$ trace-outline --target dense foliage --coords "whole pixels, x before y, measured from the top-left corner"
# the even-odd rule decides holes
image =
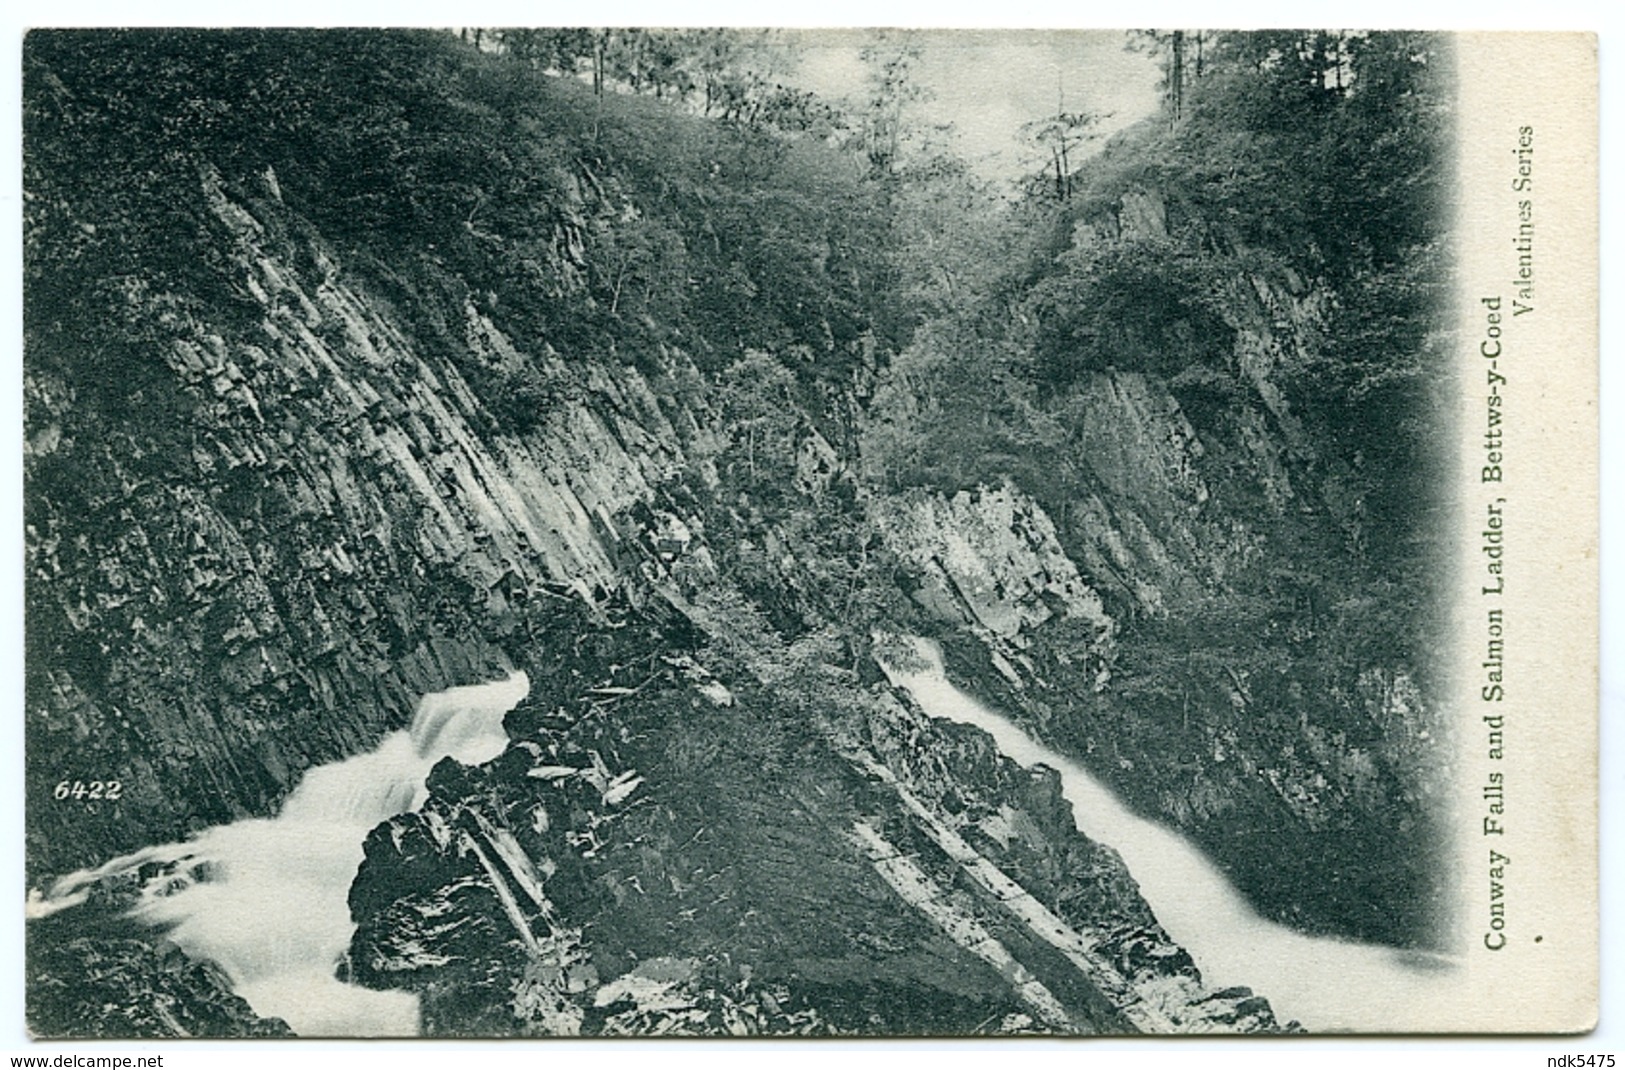
[[[655,101],[592,89],[435,33],[128,31],[115,33],[42,32],[30,36],[27,114],[30,265],[81,264],[82,272],[35,271],[30,280],[30,326],[46,353],[49,334],[115,316],[130,287],[215,309],[239,300],[216,262],[206,207],[173,191],[196,184],[201,161],[218,168],[231,186],[259,192],[268,174],[281,197],[324,234],[372,255],[414,305],[412,271],[466,285],[471,299],[522,340],[638,358],[664,344],[682,345],[706,367],[723,367],[749,350],[803,347],[818,357],[815,371],[838,377],[866,334],[886,329],[889,268],[872,236],[885,230],[879,202],[858,165],[812,142],[672,112]],[[86,141],[104,146],[120,166],[88,169],[73,154]],[[52,292],[66,279],[74,292]]]
[[[1025,202],[1006,211],[1006,226],[1017,230],[998,255],[982,249],[970,264],[979,281],[959,287],[959,304],[938,312],[900,360],[876,410],[870,463],[891,482],[946,486],[998,477],[998,465],[951,474],[941,469],[972,422],[996,454],[1055,447],[1064,441],[1077,391],[1100,372],[1144,373],[1167,383],[1201,433],[1221,441],[1237,404],[1260,404],[1254,378],[1279,386],[1292,417],[1306,428],[1311,481],[1335,480],[1349,515],[1333,517],[1334,542],[1323,547],[1338,580],[1406,581],[1421,573],[1438,528],[1433,494],[1446,431],[1436,419],[1443,301],[1450,283],[1443,209],[1449,54],[1426,34],[1206,34],[1203,67],[1181,75],[1181,117],[1149,119],[1108,145],[1063,202],[1038,184]],[[1249,363],[1237,339],[1273,333],[1279,345]],[[958,270],[963,266],[933,250],[933,264],[915,273]],[[977,419],[954,411],[972,385]]]

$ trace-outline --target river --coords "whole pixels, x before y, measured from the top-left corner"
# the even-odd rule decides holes
[[[1452,1001],[1462,983],[1454,964],[1442,957],[1309,935],[1261,918],[1206,856],[1181,835],[1133,813],[1078,763],[1033,739],[1013,723],[953,686],[945,677],[940,651],[933,642],[912,640],[921,667],[909,672],[883,665],[894,684],[906,687],[932,717],[975,725],[991,735],[1002,754],[1024,766],[1042,764],[1058,771],[1080,833],[1116,849],[1164,930],[1191,955],[1209,987],[1247,986],[1269,999],[1279,1021],[1295,1019],[1312,1032],[1421,1031],[1439,1026],[1441,1006]]]
[[[148,883],[133,916],[168,931],[171,940],[191,956],[216,961],[258,1014],[282,1018],[302,1036],[411,1036],[419,1032],[417,998],[409,993],[376,991],[337,981],[335,971],[354,932],[346,900],[370,829],[423,803],[427,772],[444,756],[470,765],[490,760],[508,744],[501,719],[529,690],[528,678],[520,672],[503,681],[451,690],[424,697],[410,729],[392,733],[370,752],[309,770],[276,816],[216,826],[185,842],[149,848],[64,878],[29,905],[36,916],[82,902],[94,881],[157,861],[178,863],[177,875]],[[918,671],[886,670],[932,716],[976,725],[990,734],[1003,754],[1024,766],[1043,764],[1058,771],[1080,832],[1117,850],[1168,936],[1187,950],[1212,988],[1247,985],[1267,997],[1282,1021],[1295,1018],[1312,1031],[1401,1031],[1438,1023],[1440,1004],[1460,982],[1453,968],[1435,958],[1300,933],[1259,917],[1212,862],[1182,836],[1134,814],[1077,763],[1048,748],[947,681],[936,645],[917,639]]]
[[[412,993],[372,990],[338,981],[334,974],[354,932],[347,901],[369,831],[380,823],[424,802],[426,774],[445,756],[470,765],[496,758],[508,743],[501,719],[530,689],[522,671],[500,682],[451,689],[424,697],[409,729],[390,733],[374,750],[309,770],[274,818],[242,820],[206,830],[189,841],[145,849],[57,881],[48,895],[29,904],[35,916],[78,904],[94,881],[157,861],[178,863],[177,875],[148,883],[132,916],[169,932],[169,938],[191,956],[217,962],[258,1015],[280,1017],[301,1036],[413,1036],[419,1032],[417,998]]]

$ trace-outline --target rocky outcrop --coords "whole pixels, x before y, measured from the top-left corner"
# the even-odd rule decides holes
[[[1020,491],[1009,486],[960,492],[951,499],[926,494],[872,499],[869,506],[875,524],[886,533],[887,546],[913,570],[918,585],[913,598],[940,618],[961,624],[1012,650],[1025,644],[1025,634],[1058,616],[1095,630],[1093,647],[1109,648],[1113,625],[1098,594],[1086,583],[1059,543],[1053,523],[1041,507]]]
[[[1115,853],[1078,835],[1054,772],[1014,767],[979,730],[935,722],[885,691],[860,692],[855,679],[824,669],[781,676],[770,691],[748,677],[718,681],[693,657],[649,650],[637,677],[534,697],[508,717],[515,743],[495,761],[471,770],[446,762],[432,776],[429,802],[373,831],[350,901],[357,930],[347,968],[353,981],[419,992],[426,1031],[439,1035],[637,1032],[641,1034],[1077,1032],[1268,1030],[1276,1027],[1264,1000],[1207,991],[1186,956],[1161,932]],[[558,665],[553,677],[592,682],[594,672]]]
[[[279,203],[228,190],[207,167],[193,192],[207,204],[229,276],[246,297],[251,322],[230,331],[199,315],[172,316],[157,355],[165,371],[147,390],[166,393],[184,426],[160,429],[147,420],[117,421],[65,375],[32,363],[26,389],[34,445],[28,459],[30,797],[48,800],[58,781],[118,781],[118,797],[87,805],[39,806],[28,832],[32,870],[57,871],[275,805],[309,765],[359,751],[408,719],[418,695],[503,673],[526,600],[567,592],[593,601],[656,550],[627,513],[684,466],[680,438],[640,374],[592,362],[572,367],[550,350],[525,355],[470,304],[461,304],[465,351],[450,357],[419,340],[317,236],[299,233]],[[522,432],[505,431],[459,369],[520,367],[550,388]]]
[[[944,625],[965,685],[1018,712],[1029,729],[1083,762],[1140,811],[1182,829],[1232,872],[1245,893],[1272,915],[1296,926],[1397,943],[1438,938],[1427,903],[1440,899],[1441,878],[1427,861],[1437,832],[1438,722],[1394,644],[1355,650],[1331,601],[1351,606],[1316,570],[1364,577],[1350,561],[1367,538],[1365,511],[1342,463],[1319,456],[1280,384],[1286,366],[1300,366],[1333,297],[1278,265],[1230,279],[1225,316],[1234,341],[1221,366],[1194,365],[1179,372],[1095,370],[1072,386],[1064,411],[1070,427],[1063,454],[1047,460],[1067,477],[1035,482],[1041,495],[1010,486],[873,506],[909,571],[916,603]],[[1075,228],[1075,245],[1165,241],[1172,209],[1157,194],[1132,189]],[[1273,829],[1296,845],[1292,853],[1275,850],[1257,828]],[[1365,609],[1355,608],[1350,631],[1369,630]],[[1379,678],[1400,687],[1385,697]],[[960,629],[981,641],[964,645]]]
[[[587,695],[546,715],[528,705],[509,718],[520,736],[506,754],[483,768],[436,770],[428,804],[374,832],[350,900],[359,925],[350,960],[351,977],[368,985],[404,987],[421,993],[425,1031],[435,1034],[616,1032],[636,1020],[650,1032],[726,1032],[780,1024],[794,1031],[956,1032],[1019,1010],[1019,1001],[976,970],[979,962],[904,909],[843,838],[854,814],[854,774],[804,721],[769,715],[756,695],[731,687],[731,704],[720,705],[664,666],[634,694]],[[654,960],[688,964],[651,971]]]
[[[28,1028],[37,1037],[78,1039],[280,1037],[293,1035],[281,1019],[257,1017],[242,998],[234,994],[228,978],[212,963],[193,961],[174,948],[159,952],[145,938],[62,938],[59,932],[37,928],[31,932],[27,997]]]

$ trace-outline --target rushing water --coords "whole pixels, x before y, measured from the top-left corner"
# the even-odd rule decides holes
[[[922,667],[914,671],[885,667],[893,682],[907,688],[927,713],[937,718],[972,724],[990,733],[1002,754],[1025,766],[1043,764],[1058,771],[1080,832],[1117,850],[1159,922],[1173,940],[1188,951],[1210,987],[1249,986],[1269,999],[1279,1021],[1296,1019],[1312,1032],[1424,1030],[1462,985],[1451,963],[1440,958],[1305,934],[1259,917],[1211,861],[1180,835],[1130,812],[1112,793],[1075,762],[1037,742],[1006,719],[960,691],[945,679],[940,653],[932,642],[912,641]]]
[[[209,829],[187,842],[150,848],[58,881],[48,896],[30,903],[36,915],[77,904],[95,880],[155,861],[180,862],[178,876],[149,882],[133,915],[168,931],[171,940],[190,955],[219,963],[257,1014],[282,1018],[304,1036],[408,1036],[418,1033],[417,997],[409,993],[375,991],[337,981],[333,974],[355,931],[347,904],[348,891],[361,862],[365,835],[380,822],[423,803],[427,772],[444,756],[470,765],[492,759],[507,745],[502,716],[529,691],[526,674],[516,673],[504,681],[452,689],[424,697],[410,729],[389,734],[373,751],[309,770],[275,818],[243,820]]]
[[[367,833],[380,822],[423,803],[426,773],[445,755],[471,765],[495,757],[507,744],[501,717],[528,692],[528,679],[520,672],[502,682],[448,690],[423,699],[411,729],[390,734],[373,751],[309,770],[276,818],[244,820],[206,830],[187,842],[149,848],[57,881],[46,897],[33,896],[29,911],[37,916],[74,906],[96,880],[155,861],[179,863],[176,875],[150,882],[133,914],[161,928],[188,954],[217,962],[259,1015],[281,1017],[305,1036],[408,1036],[418,1032],[417,998],[407,993],[374,991],[335,980],[335,969],[354,932],[346,901]],[[1165,931],[1190,953],[1212,988],[1247,985],[1269,998],[1280,1020],[1297,1019],[1314,1032],[1424,1029],[1461,983],[1450,964],[1385,948],[1302,934],[1258,917],[1213,863],[1181,836],[1130,812],[1081,766],[1038,742],[946,681],[936,646],[916,639],[920,670],[887,669],[894,682],[908,688],[928,714],[984,728],[1006,756],[1024,765],[1044,764],[1059,771],[1080,832],[1117,850]]]

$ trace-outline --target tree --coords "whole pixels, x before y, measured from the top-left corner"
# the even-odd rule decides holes
[[[905,37],[902,44],[890,43],[865,48],[860,55],[866,69],[867,92],[860,123],[862,148],[873,172],[878,175],[890,175],[898,169],[905,133],[905,112],[908,106],[925,98],[927,92],[912,79],[912,72],[921,55],[920,48]]]
[[[1065,111],[1063,98],[1061,107],[1054,115],[1025,124],[1022,129],[1025,136],[1039,147],[1041,153],[1049,158],[1044,168],[1054,183],[1040,179],[1038,185],[1051,187],[1056,200],[1064,203],[1071,199],[1074,187],[1073,157],[1081,146],[1095,137],[1089,130],[1098,122],[1098,116],[1091,113]]]
[[[752,351],[726,369],[721,379],[719,397],[725,428],[735,444],[743,443],[749,481],[753,485],[764,483],[785,485],[793,473],[796,431],[798,425],[794,377],[783,364],[762,351]]]
[[[1206,48],[1212,35],[1210,31],[1176,29],[1167,31],[1153,30],[1130,30],[1129,47],[1162,58],[1163,75],[1162,80],[1164,110],[1170,125],[1176,125],[1185,117],[1187,97],[1191,84],[1204,75]]]
[[[591,57],[594,51],[594,30],[573,28],[539,28],[505,29],[493,31],[502,48],[515,59],[539,71],[574,76],[582,60]]]

